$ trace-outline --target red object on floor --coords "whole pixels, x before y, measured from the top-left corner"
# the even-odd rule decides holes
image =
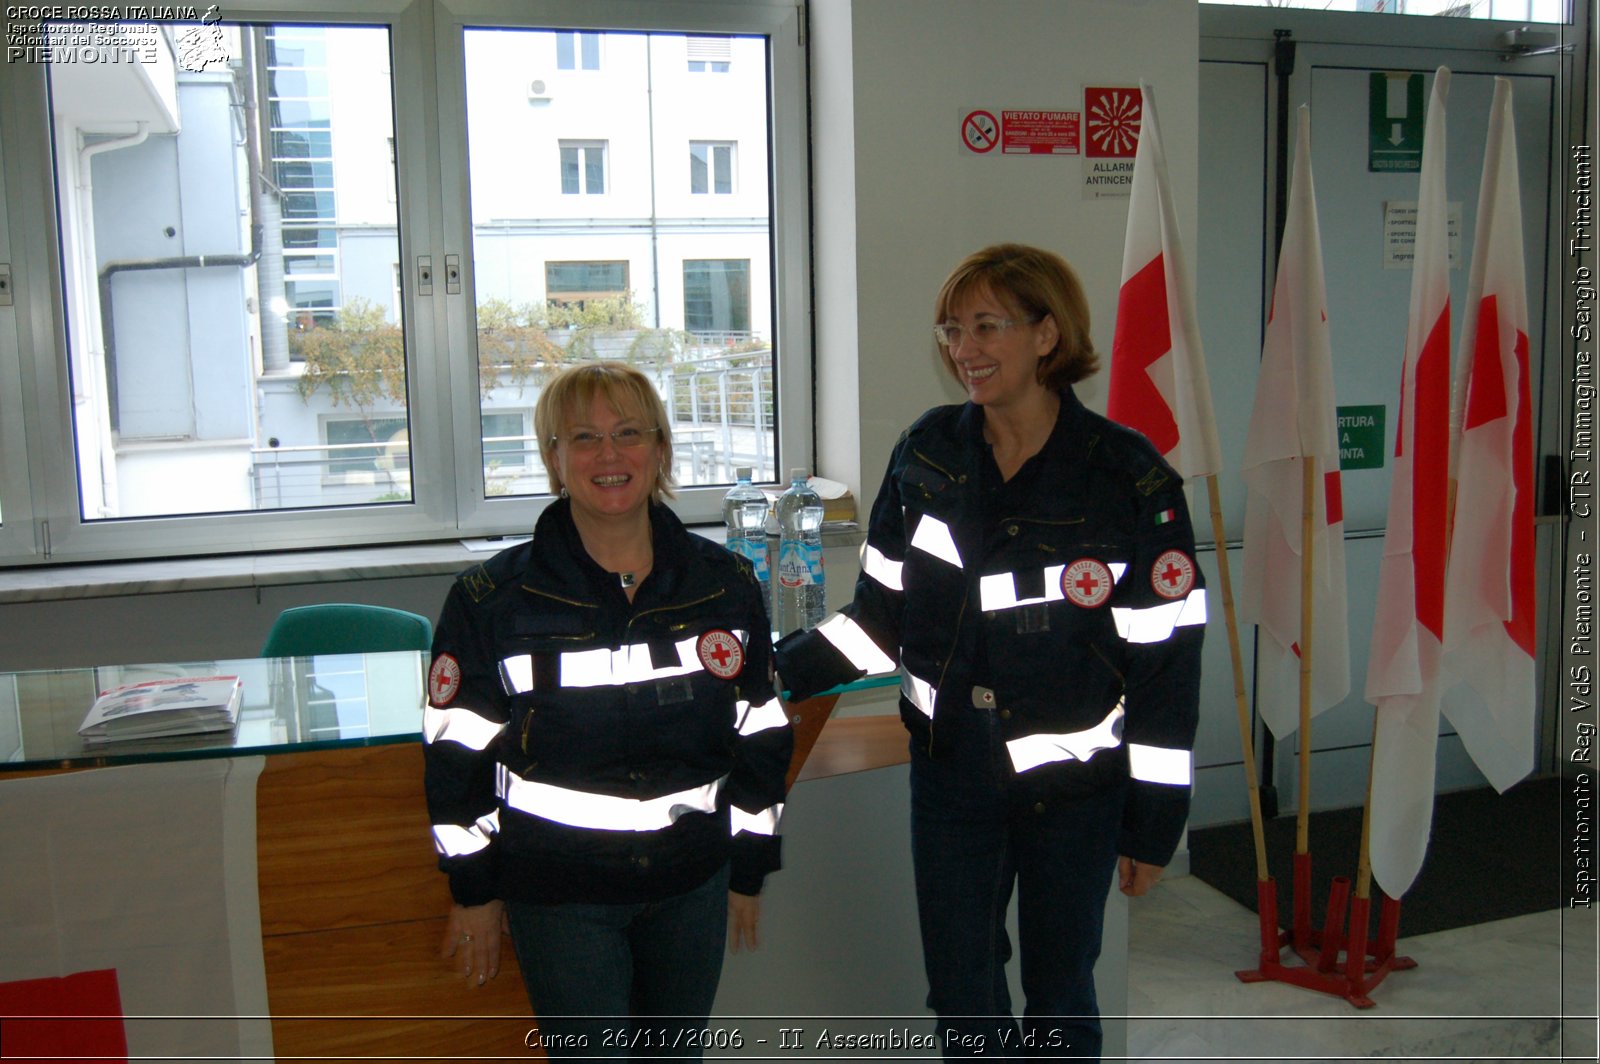
[[[76,973],[68,976],[0,983],[0,1039],[6,1059],[126,1061],[128,1051],[116,971],[107,969]]]
[[[1329,902],[1323,928],[1310,926],[1310,855],[1295,854],[1293,929],[1281,933],[1277,927],[1276,884],[1271,878],[1257,881],[1260,948],[1257,967],[1234,973],[1243,983],[1278,981],[1343,998],[1358,1009],[1375,1005],[1370,994],[1390,972],[1416,968],[1416,960],[1394,954],[1398,933],[1400,901],[1381,897],[1379,939],[1369,950],[1370,898],[1349,898],[1350,880],[1336,876],[1330,885]],[[1301,963],[1285,964],[1282,959],[1285,948]],[[1348,934],[1344,933],[1346,908],[1349,912]]]

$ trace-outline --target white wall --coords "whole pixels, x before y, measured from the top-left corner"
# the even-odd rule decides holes
[[[960,118],[973,108],[1082,110],[1084,86],[1152,84],[1161,101],[1162,131],[1183,226],[1193,232],[1197,164],[1198,6],[1188,0],[917,0],[913,19],[904,0],[813,0],[811,7],[814,123],[818,366],[818,469],[849,484],[865,506],[875,496],[890,449],[901,431],[927,407],[963,398],[942,368],[929,332],[933,299],[943,278],[965,255],[991,242],[1014,240],[1056,249],[1077,267],[1090,297],[1094,342],[1109,355],[1126,221],[1126,200],[1083,197],[1084,157],[978,156],[961,147]],[[1088,405],[1104,409],[1104,372],[1078,387]]]

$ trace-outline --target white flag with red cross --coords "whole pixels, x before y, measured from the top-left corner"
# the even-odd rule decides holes
[[[1257,707],[1275,737],[1284,738],[1298,729],[1302,646],[1304,488],[1306,463],[1312,461],[1316,488],[1311,495],[1311,693],[1309,709],[1312,716],[1344,700],[1351,686],[1343,514],[1331,348],[1320,237],[1311,167],[1309,109],[1302,105],[1286,220],[1243,465],[1247,494],[1240,618],[1259,627]]]
[[[1455,502],[1444,617],[1443,710],[1478,766],[1499,792],[1515,784],[1533,768],[1535,735],[1534,612],[1534,461],[1529,366],[1529,324],[1511,82],[1497,77],[1483,173],[1460,349],[1463,363],[1457,379],[1453,412]]]
[[[1365,696],[1377,709],[1372,761],[1371,870],[1384,891],[1397,899],[1410,887],[1422,865],[1431,826],[1440,707],[1440,683],[1447,546],[1450,398],[1450,315],[1445,157],[1445,102],[1451,73],[1442,66],[1435,74],[1424,133],[1415,248],[1394,461]]]
[[[1184,478],[1217,475],[1222,465],[1208,376],[1198,328],[1191,276],[1183,251],[1156,114],[1154,95],[1148,84],[1141,84],[1142,111],[1132,184],[1108,392],[1107,416],[1144,434]]]

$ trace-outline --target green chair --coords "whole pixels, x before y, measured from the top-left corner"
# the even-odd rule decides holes
[[[426,617],[398,609],[364,604],[329,603],[290,608],[279,614],[261,650],[261,657],[299,657],[317,654],[337,654],[411,650],[428,651],[432,644],[432,624]]]

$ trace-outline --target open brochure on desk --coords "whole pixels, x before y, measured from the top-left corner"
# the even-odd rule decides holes
[[[96,700],[77,732],[89,743],[111,742],[116,740],[195,735],[231,730],[235,727],[242,699],[242,683],[237,675],[170,678],[123,685],[104,691]]]

